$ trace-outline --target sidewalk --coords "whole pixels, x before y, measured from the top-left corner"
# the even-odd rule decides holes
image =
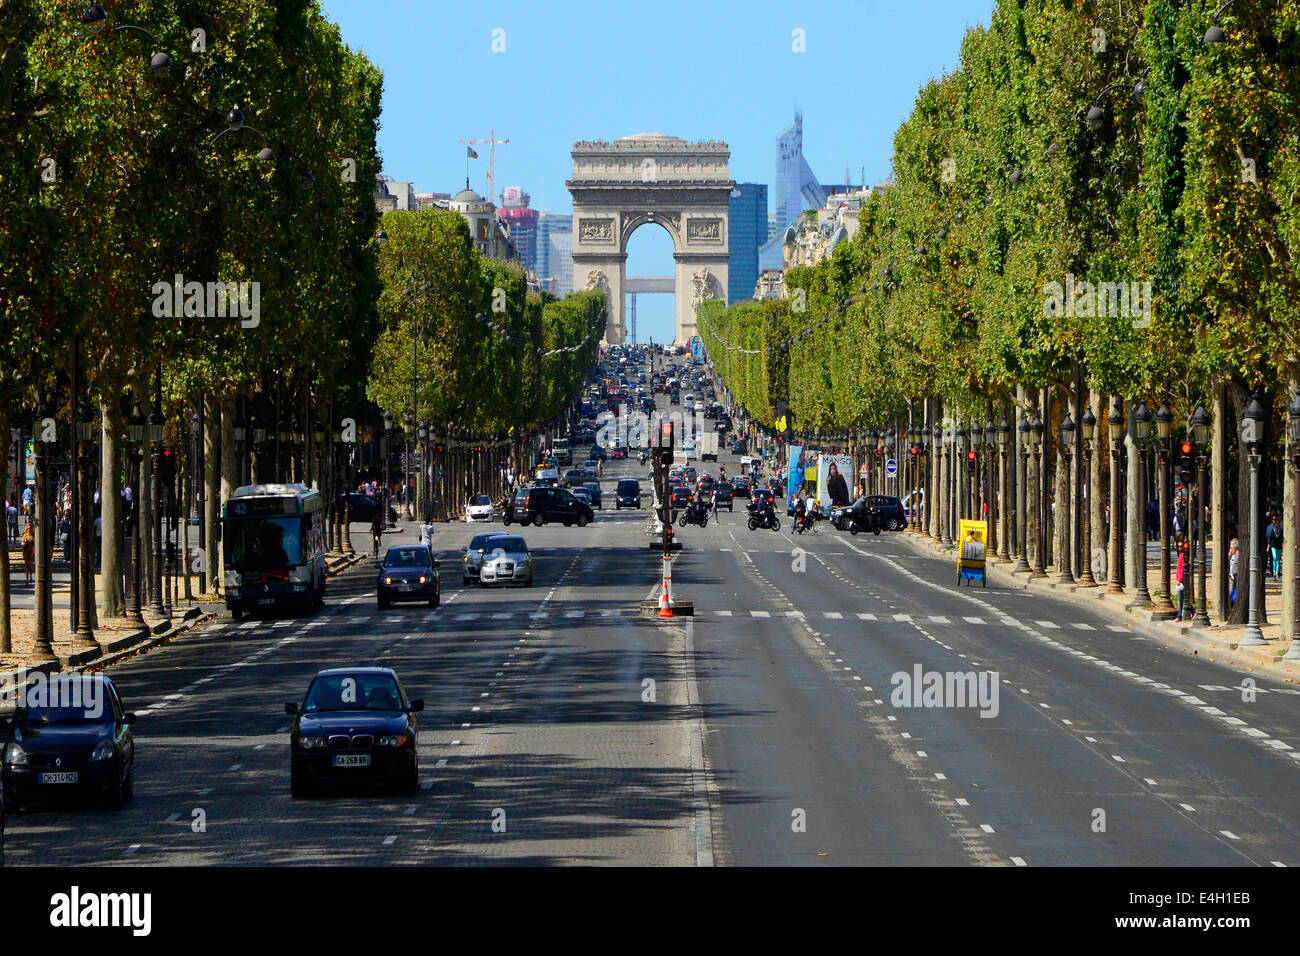
[[[1012,573],[1016,561],[1005,563],[993,558],[985,565],[988,579],[999,586],[1026,589],[1061,602],[1086,606],[1121,622],[1132,625],[1141,633],[1161,641],[1166,647],[1191,656],[1205,656],[1211,661],[1293,682],[1300,678],[1300,661],[1280,660],[1290,643],[1281,637],[1281,581],[1265,580],[1265,611],[1270,623],[1261,627],[1267,645],[1252,647],[1237,647],[1245,631],[1245,626],[1213,625],[1207,628],[1194,627],[1187,621],[1158,620],[1153,616],[1154,604],[1139,608],[1133,605],[1134,591],[1127,588],[1123,594],[1107,594],[1108,583],[1104,581],[1092,588],[1056,583],[1057,572],[1049,566],[1047,577],[1030,580],[1025,573]],[[955,575],[956,551],[954,546],[943,547],[927,535],[906,531],[902,536],[915,550],[952,560]],[[1160,583],[1159,548],[1148,542],[1147,583],[1153,599],[1157,597]]]
[[[191,574],[191,588],[194,598],[188,601],[182,597],[184,586],[183,576],[177,577],[176,590],[178,597],[173,605],[171,618],[153,616],[147,607],[142,609],[145,627],[141,627],[124,618],[100,618],[93,644],[75,643],[71,640],[69,613],[69,589],[66,579],[53,588],[53,652],[59,662],[55,665],[43,665],[40,669],[70,670],[93,664],[95,668],[106,666],[130,654],[137,654],[170,640],[177,635],[220,614],[225,607],[219,594],[199,594],[199,576]],[[13,653],[0,656],[0,683],[13,669],[33,667],[34,608],[11,609],[11,618]],[[334,576],[369,559],[369,553],[358,550],[350,556],[336,551],[328,555],[328,575]],[[17,580],[20,587],[24,577],[20,562],[17,571]],[[98,596],[99,574],[95,574],[95,595]]]

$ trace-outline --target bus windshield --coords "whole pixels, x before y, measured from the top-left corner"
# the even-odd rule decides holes
[[[301,562],[301,517],[244,518],[226,521],[224,530],[226,567],[237,570],[257,570],[270,568],[298,566]]]

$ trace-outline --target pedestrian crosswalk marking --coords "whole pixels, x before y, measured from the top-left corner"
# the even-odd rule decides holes
[[[981,624],[985,623],[984,619],[978,617],[968,616],[964,616],[963,619],[965,622],[973,624]]]
[[[860,612],[857,616],[860,620],[873,621],[877,621],[877,616],[873,613]]]
[[[1047,629],[1059,629],[1059,625],[1050,621],[1035,621],[1034,623],[1038,626]]]
[[[913,619],[910,614],[901,613],[893,615],[893,619],[896,621],[905,622],[909,622]]]
[[[766,611],[751,610],[751,616],[757,618],[766,618],[770,617],[770,613]]]
[[[1073,622],[1072,625],[1075,629],[1082,630],[1095,630],[1095,628],[1090,624],[1083,622]]]
[[[938,624],[949,624],[949,617],[933,615],[930,618],[930,622]]]
[[[842,619],[843,615],[839,612],[824,612],[824,616],[828,619]]]
[[[1107,626],[1107,629],[1113,632],[1126,632],[1130,629],[1125,625],[1112,624]]]

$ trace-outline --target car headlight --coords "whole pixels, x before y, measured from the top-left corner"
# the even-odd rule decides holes
[[[422,584],[427,582],[427,577],[423,575],[421,575],[418,580],[418,583]]]
[[[298,744],[299,748],[304,750],[323,749],[327,746],[327,741],[325,737],[321,736],[302,736],[298,738]]]
[[[17,743],[10,742],[4,750],[4,762],[12,766],[26,766],[28,762],[27,754],[23,748]]]
[[[95,762],[107,760],[113,756],[114,752],[114,743],[111,738],[100,741],[91,754],[90,761]]]
[[[392,579],[389,575],[384,578],[384,583],[387,584],[393,584]]]
[[[384,735],[379,737],[377,741],[378,746],[391,748],[400,747],[406,744],[410,738],[405,734],[397,734],[395,735]]]

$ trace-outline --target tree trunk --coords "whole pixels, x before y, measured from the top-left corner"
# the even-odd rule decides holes
[[[12,653],[9,532],[7,515],[3,515],[3,522],[5,541],[4,547],[0,549],[0,654]],[[10,455],[4,454],[0,459],[0,486],[6,489],[10,487],[8,471]],[[0,403],[0,436],[9,436],[10,421],[8,407]],[[19,508],[21,523],[21,495],[15,491],[13,505]]]
[[[205,404],[203,446],[204,513],[200,519],[204,525],[205,567],[209,569],[209,592],[219,591],[222,565],[218,537],[220,494],[220,473],[222,464],[221,441],[222,422],[219,407],[210,392],[202,397]]]
[[[100,604],[105,618],[117,618],[125,615],[122,560],[123,540],[121,486],[122,441],[119,411],[121,391],[121,382],[108,377],[104,382],[105,397],[100,403],[102,421],[101,488],[101,527],[102,549],[100,584]]]
[[[1297,504],[1295,489],[1295,469],[1292,456],[1300,450],[1289,445],[1287,434],[1281,436],[1284,449],[1282,509],[1281,515],[1283,536],[1282,557],[1282,597],[1280,626],[1282,639],[1292,640],[1295,636],[1297,558],[1296,554],[1297,534],[1300,529],[1297,524]],[[1287,368],[1287,382],[1286,395],[1294,394],[1300,379],[1296,364],[1290,363]],[[1214,549],[1216,555],[1221,549],[1221,542],[1216,539]]]
[[[210,570],[210,581],[219,583],[222,579],[224,561],[219,519],[220,510],[239,484],[238,459],[234,431],[236,416],[236,398],[228,393],[220,400],[220,496],[218,500],[214,500],[211,509],[214,515],[214,526],[219,532],[215,535],[209,535],[207,542],[215,541],[215,545],[208,548],[216,563],[206,565]],[[209,592],[218,590],[217,584],[209,584]],[[325,435],[325,442],[332,442],[331,432]]]
[[[152,471],[153,467],[152,443],[146,440],[142,451],[137,512],[140,529],[140,566],[142,593],[141,604],[146,608],[152,604],[154,595],[154,551],[153,544],[155,533]],[[146,387],[136,386],[133,390],[146,418],[152,414],[153,408],[151,395]]]
[[[1139,470],[1137,466],[1137,458],[1140,452],[1133,435],[1133,418],[1136,407],[1136,398],[1127,402],[1124,410],[1127,424],[1124,437],[1124,446],[1127,464],[1122,466],[1122,475],[1125,485],[1125,504],[1122,531],[1124,538],[1123,552],[1125,556],[1124,568],[1126,589],[1136,589],[1138,561],[1146,561],[1145,529],[1145,498],[1139,484]]]
[[[1108,456],[1107,445],[1104,440],[1103,420],[1107,415],[1105,402],[1099,393],[1094,392],[1089,395],[1089,407],[1097,421],[1089,472],[1085,479],[1088,484],[1088,519],[1090,524],[1091,552],[1083,556],[1091,568],[1095,579],[1100,585],[1106,582],[1106,528],[1102,504],[1105,499],[1104,487]]]
[[[1213,396],[1213,420],[1212,457],[1210,462],[1211,480],[1211,530],[1213,543],[1211,573],[1207,586],[1213,596],[1214,621],[1221,624],[1225,621],[1230,608],[1229,545],[1227,502],[1227,476],[1229,443],[1236,434],[1228,419],[1227,392],[1225,386],[1216,386]]]

